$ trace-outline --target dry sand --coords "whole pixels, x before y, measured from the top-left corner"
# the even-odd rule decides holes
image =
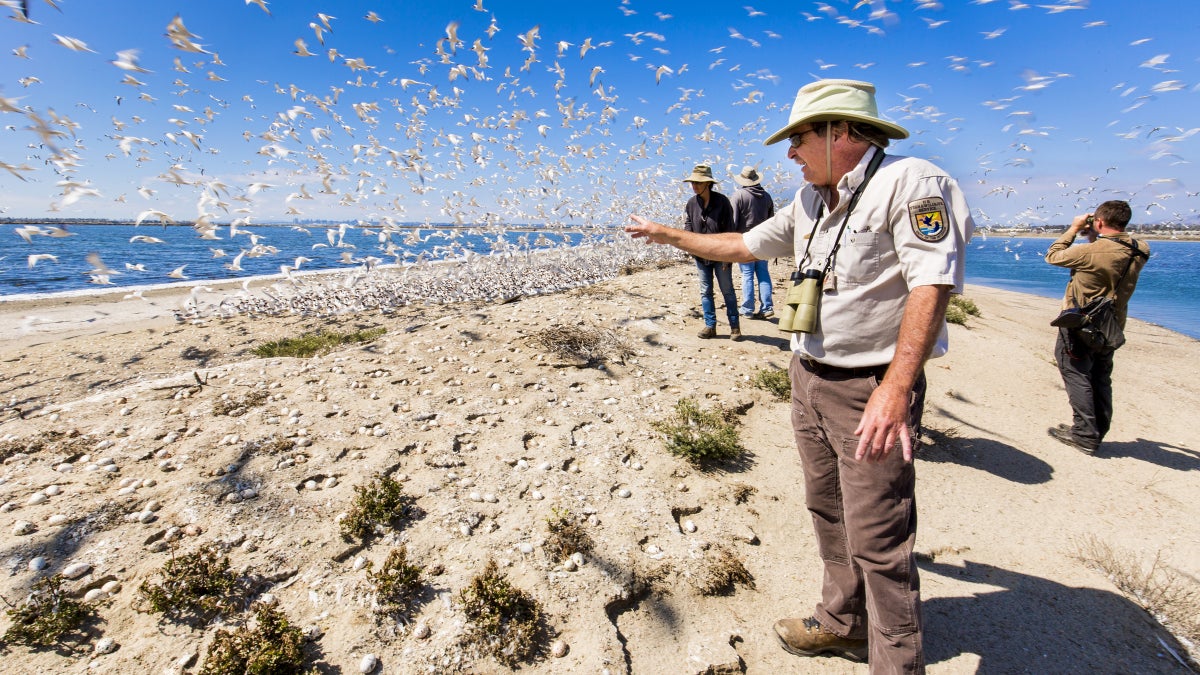
[[[770,628],[776,618],[808,614],[821,577],[785,405],[748,382],[757,369],[787,366],[786,339],[771,322],[744,321],[744,341],[699,340],[695,276],[688,264],[627,275],[592,287],[504,304],[433,306],[326,319],[268,318],[176,323],[171,292],[123,302],[120,295],[0,305],[0,438],[25,441],[56,430],[84,436],[7,458],[0,470],[0,502],[16,506],[0,514],[1,596],[17,603],[37,577],[28,562],[43,555],[52,573],[80,561],[92,568],[68,587],[79,592],[116,579],[120,589],[97,605],[100,617],[74,649],[37,652],[10,646],[6,672],[155,673],[199,669],[217,626],[194,630],[136,610],[139,584],[154,580],[173,552],[145,543],[172,526],[199,526],[172,546],[178,555],[207,542],[224,545],[235,569],[278,579],[268,590],[295,625],[320,627],[323,636],[307,648],[326,672],[357,673],[364,654],[378,655],[381,673],[508,670],[457,645],[465,624],[457,593],[493,557],[510,580],[544,604],[547,629],[570,647],[564,657],[546,654],[521,669],[533,673],[866,672],[868,667],[833,658],[799,659],[778,649]],[[1098,456],[1087,456],[1047,437],[1046,428],[1069,419],[1069,407],[1052,355],[1056,301],[970,286],[983,315],[951,329],[951,353],[928,364],[927,424],[939,441],[918,450],[919,531],[929,673],[1186,673],[1168,651],[1184,649],[1149,613],[1073,555],[1081,541],[1098,540],[1147,565],[1156,557],[1195,580],[1200,574],[1198,341],[1133,320],[1115,366],[1115,426]],[[745,462],[704,473],[667,453],[649,423],[665,418],[685,395],[740,409]],[[340,538],[335,519],[349,507],[356,487],[382,471],[400,479],[422,515],[360,550]],[[375,616],[362,558],[377,565],[401,541],[419,565],[440,568],[405,624]],[[588,365],[550,355],[526,338],[554,324],[611,329],[637,351],[633,358]],[[388,332],[374,342],[309,359],[254,357],[254,345],[319,329],[347,332],[378,325]],[[585,517],[596,548],[574,572],[550,560],[543,545],[554,507]],[[722,548],[743,561],[754,582],[723,596],[701,596],[693,583]],[[215,402],[263,387],[272,399],[238,417],[212,414]],[[253,442],[296,437],[302,428],[311,444],[268,454]],[[162,505],[151,523],[128,522],[153,499]],[[116,650],[99,656],[91,650],[101,636],[115,640]],[[52,484],[62,490],[37,505],[29,500]],[[249,488],[258,495],[233,504],[227,494]],[[34,524],[33,533],[15,535],[17,520]],[[419,621],[432,630],[425,640],[412,635]]]

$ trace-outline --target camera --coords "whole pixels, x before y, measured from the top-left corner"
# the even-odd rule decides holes
[[[811,268],[802,272],[798,270],[792,274],[793,284],[786,294],[784,307],[779,320],[779,329],[785,332],[814,333],[817,326],[824,274],[820,269]]]

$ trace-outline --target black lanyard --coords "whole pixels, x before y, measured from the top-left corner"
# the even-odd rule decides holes
[[[877,148],[866,169],[863,180],[857,187],[852,194],[833,246],[826,259],[822,276],[827,275],[833,268],[845,229],[849,218],[867,185],[875,174],[883,160],[885,154],[882,148]],[[800,260],[797,269],[793,274],[793,280],[799,280],[795,277],[801,273],[799,268],[808,257],[810,248],[816,232],[819,228],[824,215],[824,200],[821,200],[813,227],[809,235],[804,254]]]

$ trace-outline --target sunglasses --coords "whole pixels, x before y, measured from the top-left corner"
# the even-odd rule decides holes
[[[802,145],[805,134],[810,133],[815,133],[815,129],[811,128],[788,137],[791,148],[798,148]]]

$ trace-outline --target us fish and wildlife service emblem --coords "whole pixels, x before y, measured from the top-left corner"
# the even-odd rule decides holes
[[[908,204],[908,209],[911,226],[917,237],[924,241],[931,242],[938,242],[946,238],[949,233],[947,211],[944,200],[940,197],[930,197],[913,201]]]

